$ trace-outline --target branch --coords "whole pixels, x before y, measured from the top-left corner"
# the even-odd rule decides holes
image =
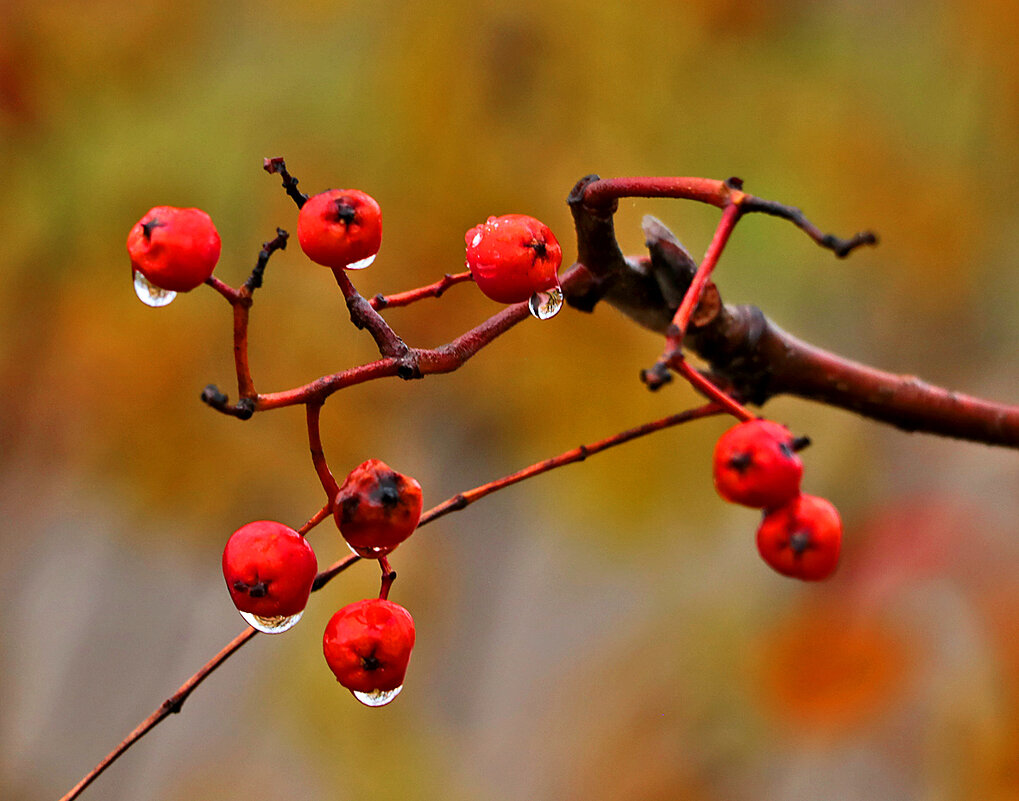
[[[426,286],[387,296],[378,294],[370,300],[371,307],[376,310],[393,307],[405,306],[422,299],[431,297],[440,298],[451,285],[473,280],[472,274],[468,271],[462,273],[452,274],[447,273],[439,281]]]
[[[851,360],[801,341],[781,330],[754,306],[725,306],[712,283],[707,282],[682,343],[710,365],[715,384],[728,384],[736,399],[760,405],[781,394],[793,395],[843,408],[908,431],[918,431],[1019,449],[1019,408],[958,393],[925,383],[914,376],[895,375]],[[876,236],[866,232],[847,239],[822,234],[796,209],[744,194],[735,183],[683,178],[637,178],[603,181],[591,175],[577,183],[568,199],[578,236],[578,258],[592,276],[582,289],[567,293],[568,303],[587,312],[603,299],[646,328],[673,337],[677,332],[670,329],[678,310],[675,286],[685,294],[692,280],[689,257],[666,227],[652,217],[644,220],[650,259],[625,259],[615,240],[613,221],[616,199],[624,196],[683,197],[725,208],[738,201],[744,212],[757,211],[789,219],[820,245],[842,257],[859,245],[876,243]],[[666,380],[661,364],[643,373],[646,382],[654,389]]]

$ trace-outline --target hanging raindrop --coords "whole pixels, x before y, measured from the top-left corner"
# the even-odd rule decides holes
[[[286,616],[262,617],[249,612],[239,611],[243,619],[252,627],[260,632],[268,634],[275,634],[284,632],[290,629],[300,621],[303,615],[303,610],[294,615]]]
[[[136,294],[141,301],[151,307],[159,307],[166,306],[176,298],[178,292],[163,289],[154,285],[138,270],[133,270],[133,283]]]
[[[555,316],[562,308],[564,300],[562,290],[558,285],[548,290],[536,292],[530,297],[528,304],[530,313],[539,320],[546,320]]]
[[[344,269],[351,270],[360,270],[371,266],[376,259],[377,253],[365,258],[345,265]]]
[[[391,702],[402,691],[402,684],[394,689],[388,690],[375,690],[368,692],[356,691],[352,691],[353,695],[363,704],[370,707],[381,707]]]

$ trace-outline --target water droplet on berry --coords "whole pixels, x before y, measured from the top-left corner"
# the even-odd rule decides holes
[[[545,291],[534,293],[530,298],[528,304],[530,312],[534,317],[540,320],[546,320],[555,316],[562,309],[564,297],[561,288],[557,286]]]
[[[263,617],[255,615],[252,613],[241,611],[239,612],[242,617],[250,626],[263,633],[270,634],[275,634],[285,632],[297,624],[301,619],[303,615],[303,610],[295,615],[285,616]]]
[[[346,264],[344,269],[349,270],[360,270],[369,267],[375,261],[377,254],[373,254],[373,255],[357,261]]]
[[[390,553],[392,548],[373,547],[371,548],[356,548],[345,540],[348,549],[356,556],[366,559],[377,559]]]
[[[138,270],[134,270],[133,275],[133,283],[136,294],[142,302],[151,307],[159,307],[166,306],[176,298],[177,292],[163,289],[154,285]]]
[[[363,704],[370,707],[381,707],[391,702],[402,691],[402,685],[390,690],[375,690],[368,692],[356,691],[352,691],[353,695]]]

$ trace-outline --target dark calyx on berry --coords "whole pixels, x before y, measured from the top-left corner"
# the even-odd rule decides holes
[[[398,505],[401,499],[400,484],[397,473],[379,474],[377,487],[373,489],[369,496],[372,501],[378,503],[387,508],[392,508]]]
[[[791,535],[789,539],[789,546],[796,555],[804,553],[807,549],[811,547],[811,540],[810,533],[805,530],[798,530]]]
[[[373,671],[379,669],[381,666],[381,662],[376,658],[374,649],[368,656],[361,657],[361,667],[366,671]]]
[[[532,249],[534,252],[534,260],[547,257],[547,245],[543,240],[533,239],[531,241],[524,244],[524,247]]]
[[[356,211],[355,207],[351,205],[347,199],[342,197],[335,200],[334,208],[336,216],[336,220],[348,225],[354,222],[356,218]]]
[[[753,455],[747,452],[742,452],[732,456],[728,462],[728,466],[742,474],[753,464]]]
[[[268,593],[269,582],[265,581],[258,581],[250,585],[242,581],[238,580],[233,583],[234,589],[239,592],[244,592],[253,598],[260,598],[265,597]]]
[[[147,240],[151,239],[152,231],[158,227],[164,227],[165,223],[156,218],[154,218],[142,224],[143,233],[146,239]]]

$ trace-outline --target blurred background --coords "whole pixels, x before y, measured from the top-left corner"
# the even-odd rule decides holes
[[[204,287],[156,311],[135,299],[124,242],[128,229],[152,205],[200,206],[213,216],[224,242],[218,277],[238,286],[277,225],[294,231],[297,210],[260,161],[282,154],[305,191],[358,186],[385,209],[385,238],[377,264],[355,278],[363,295],[407,289],[463,268],[463,232],[490,214],[529,213],[546,221],[575,255],[565,195],[585,173],[742,176],[749,192],[799,206],[825,231],[878,230],[883,242],[839,262],[784,222],[756,216],[741,223],[716,276],[726,301],[756,303],[787,331],[857,359],[997,400],[1016,400],[1019,348],[1019,66],[1013,42],[1019,8],[1008,0],[582,3],[571,0],[417,3],[6,0],[0,7],[0,265],[0,565],[5,623],[0,632],[0,794],[8,801],[58,798],[243,626],[224,589],[218,559],[231,531],[265,517],[300,526],[322,503],[298,408],[238,421],[203,408],[197,395],[211,381],[234,395],[228,304]],[[302,624],[283,637],[257,637],[86,792],[84,798],[141,801],[257,797],[321,799],[1019,799],[1019,470],[1015,452],[904,433],[798,400],[777,400],[766,413],[811,437],[804,490],[831,498],[847,524],[841,570],[820,587],[779,578],[760,561],[753,542],[758,513],[722,503],[710,485],[711,446],[728,423],[710,419],[664,432],[506,490],[419,532],[392,557],[400,576],[391,595],[415,615],[419,637],[403,695],[386,709],[365,709],[334,681],[321,656],[321,631],[335,609],[378,591],[377,570],[361,564],[313,598]],[[322,415],[326,454],[338,476],[373,456],[422,481],[426,506],[533,462],[698,402],[679,382],[651,395],[636,378],[660,353],[661,340],[603,307],[519,326],[456,373],[416,382],[380,381],[332,396]],[[251,316],[251,360],[257,388],[274,392],[374,358],[370,338],[351,329],[332,277],[294,248],[274,256]],[[386,317],[412,345],[437,346],[498,310],[470,285]],[[687,202],[622,202],[616,225],[625,251],[640,252],[642,214],[659,215],[696,255],[704,252],[718,213]],[[310,536],[323,565],[346,552],[328,521]]]

